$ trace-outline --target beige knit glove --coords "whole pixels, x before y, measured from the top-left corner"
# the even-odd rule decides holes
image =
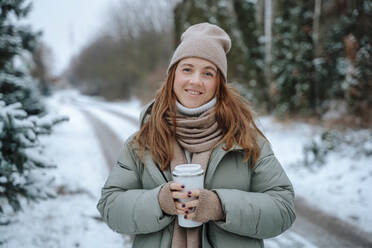
[[[201,189],[200,192],[199,199],[199,203],[195,211],[196,216],[192,219],[199,222],[201,222],[216,221],[225,219],[225,214],[224,214],[220,200],[217,194],[213,191],[208,190],[204,189]]]
[[[177,215],[177,211],[175,206],[174,201],[172,197],[171,191],[169,187],[170,183],[172,183],[173,182],[169,182],[165,184],[164,184],[160,190],[159,193],[158,198],[159,204],[161,208],[163,211],[164,212],[169,215]]]

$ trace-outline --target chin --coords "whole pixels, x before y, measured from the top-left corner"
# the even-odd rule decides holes
[[[197,105],[192,105],[186,104],[188,105],[183,105],[187,108],[196,108],[199,106]]]
[[[201,106],[202,105],[198,104],[192,103],[194,104],[184,104],[182,105],[188,108],[196,108]]]

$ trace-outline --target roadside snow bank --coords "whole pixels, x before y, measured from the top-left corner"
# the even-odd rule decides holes
[[[358,131],[352,130],[348,130],[341,134],[347,139],[351,141],[350,144],[336,144],[340,147],[334,151],[329,152],[324,165],[319,167],[306,168],[302,162],[304,157],[303,147],[313,139],[318,139],[324,129],[304,123],[294,123],[282,124],[277,122],[271,117],[264,117],[260,119],[264,133],[271,143],[275,154],[285,169],[294,186],[296,195],[305,199],[307,203],[323,211],[332,216],[337,217],[354,225],[365,231],[372,233],[372,195],[369,190],[372,185],[372,156],[366,156],[366,149],[372,150],[372,139],[370,130],[364,130]]]

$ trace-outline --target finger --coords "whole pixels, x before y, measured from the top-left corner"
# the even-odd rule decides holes
[[[188,215],[192,213],[192,211],[190,210],[177,210],[177,214],[180,215]]]
[[[188,197],[196,197],[198,198],[200,194],[200,190],[198,189],[194,189],[187,191]]]
[[[175,205],[176,209],[186,211],[186,210],[190,212],[198,205],[198,203],[196,199],[193,203],[193,201],[190,202],[192,203],[180,202],[175,201]]]
[[[184,204],[185,206],[184,208],[190,209],[191,208],[197,207],[199,203],[199,202],[198,198],[197,200],[193,200],[188,202]]]
[[[185,187],[184,185],[177,183],[172,182],[172,183],[169,184],[169,186],[170,190],[175,191],[180,191],[184,189]]]
[[[175,202],[175,204],[176,208],[182,210],[186,210],[187,208],[186,207],[186,203],[182,202]]]
[[[177,199],[185,199],[189,198],[187,193],[176,191],[174,191],[170,194],[172,194],[172,198]]]
[[[177,210],[177,214],[180,215],[186,215],[188,212],[189,214],[189,210],[187,213],[185,211],[181,210]]]
[[[186,219],[191,219],[195,218],[196,215],[195,212],[191,212],[191,213],[185,215],[186,217]]]

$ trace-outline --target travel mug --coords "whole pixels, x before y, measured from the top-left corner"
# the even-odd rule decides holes
[[[173,171],[173,176],[174,182],[184,185],[186,187],[181,192],[187,192],[193,189],[203,189],[203,181],[204,183],[203,170],[200,164],[180,164],[182,165],[177,165]],[[202,222],[197,222],[190,219],[185,219],[183,215],[178,215],[178,222],[180,226],[188,228],[195,227],[202,225]],[[181,202],[187,202],[196,199],[195,197],[192,197],[188,199],[180,199]]]

